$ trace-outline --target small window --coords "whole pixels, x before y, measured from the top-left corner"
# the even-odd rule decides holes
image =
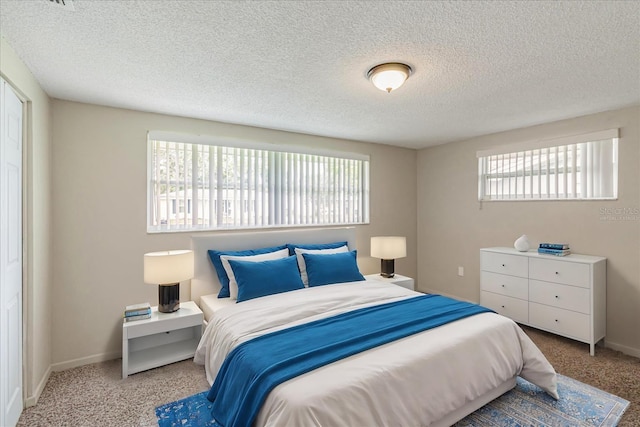
[[[530,200],[571,200],[616,199],[618,188],[618,129],[590,134],[504,146],[497,149],[478,152],[479,168],[479,201]]]
[[[360,154],[320,151],[304,147],[276,146],[271,144],[231,141],[162,132],[150,132],[148,139],[148,231],[153,232],[291,226],[360,224],[369,222],[369,157]]]

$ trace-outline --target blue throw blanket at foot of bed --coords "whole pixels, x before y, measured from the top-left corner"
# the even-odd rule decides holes
[[[426,295],[356,310],[260,336],[237,346],[226,358],[207,397],[213,403],[212,416],[220,427],[250,427],[269,392],[278,385],[290,379],[322,366],[384,344],[460,319],[491,310],[484,307],[436,295]]]

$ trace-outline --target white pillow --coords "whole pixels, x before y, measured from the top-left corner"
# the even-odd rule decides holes
[[[258,262],[285,258],[289,256],[289,250],[287,248],[273,252],[249,256],[237,256],[221,255],[220,258],[223,266],[229,278],[229,290],[231,299],[236,300],[238,295],[238,285],[231,267],[229,260],[252,262]]]
[[[295,254],[297,259],[298,265],[301,275],[302,280],[305,287],[308,287],[308,276],[306,270],[306,265],[304,260],[303,253],[316,254],[331,254],[347,252],[349,251],[347,246],[345,245],[337,248],[327,249],[311,249],[295,248]]]

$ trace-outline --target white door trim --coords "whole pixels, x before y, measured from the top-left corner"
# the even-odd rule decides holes
[[[24,263],[23,243],[24,169],[24,102],[13,88],[4,79],[0,79],[1,130],[0,141],[0,309],[0,425],[16,425],[24,406],[24,339],[23,295],[24,287],[23,271]]]

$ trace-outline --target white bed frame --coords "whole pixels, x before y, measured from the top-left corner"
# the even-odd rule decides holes
[[[205,295],[218,293],[221,286],[207,253],[208,249],[223,250],[243,250],[274,246],[290,243],[308,244],[321,243],[329,243],[339,241],[347,241],[350,250],[356,248],[355,227],[340,227],[338,228],[289,229],[251,232],[221,232],[193,235],[191,239],[191,246],[194,253],[194,277],[191,281],[191,299],[200,305],[200,298]],[[515,376],[489,392],[472,401],[433,424],[429,427],[448,427],[516,386]]]
[[[288,243],[301,244],[329,243],[339,241],[347,241],[349,249],[353,251],[356,247],[355,227],[337,227],[335,228],[317,228],[289,229],[248,232],[221,232],[191,235],[191,248],[194,252],[194,276],[191,281],[191,299],[199,305],[202,296],[219,292],[221,286],[207,252],[209,249],[222,250],[246,250],[281,245]]]

